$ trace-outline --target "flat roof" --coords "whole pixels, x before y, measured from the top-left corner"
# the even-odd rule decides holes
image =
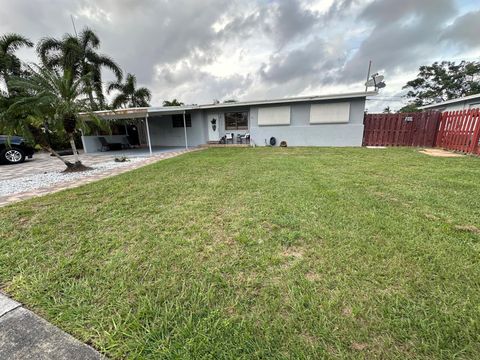
[[[480,100],[480,94],[475,94],[473,95],[467,96],[449,100],[443,101],[444,102],[435,103],[419,107],[419,109],[426,109],[430,108],[441,107],[445,105],[453,104],[466,101],[472,100],[476,100],[476,99]]]
[[[365,98],[368,96],[378,95],[376,91],[370,91],[368,92],[359,92],[338,94],[311,96],[295,97],[275,99],[265,100],[261,100],[243,101],[227,103],[219,103],[196,105],[172,106],[132,108],[111,110],[96,111],[92,113],[105,119],[143,118],[147,116],[147,114],[158,114],[165,115],[182,113],[186,111],[207,109],[224,108],[247,106],[263,105],[284,104],[292,103],[309,102],[358,98]],[[81,113],[80,116],[88,116],[90,113]]]

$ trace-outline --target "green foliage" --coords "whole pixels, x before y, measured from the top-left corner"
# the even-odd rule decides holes
[[[400,113],[405,113],[416,112],[420,111],[418,107],[415,103],[411,103],[404,106],[397,111]]]
[[[70,72],[74,78],[83,78],[85,89],[89,97],[90,105],[92,110],[97,110],[105,107],[105,98],[103,93],[101,69],[104,67],[112,71],[116,77],[118,82],[122,80],[122,71],[117,63],[111,58],[106,55],[97,53],[100,46],[100,41],[97,35],[91,29],[87,28],[80,33],[78,37],[67,33],[62,39],[49,38],[45,38],[40,41],[37,46],[37,51],[43,65],[50,69],[60,69],[66,72]]]
[[[78,135],[77,130],[82,129],[86,132],[88,128],[85,117],[80,117],[79,113],[89,111],[89,101],[85,77],[74,78],[72,72],[52,69],[31,64],[28,68],[29,77],[10,78],[9,85],[17,95],[12,100],[10,105],[5,113],[5,124],[8,128],[10,133],[19,133],[25,136],[29,135],[39,144],[49,151],[56,144],[65,144],[58,137],[62,135],[68,137],[73,148]],[[93,117],[91,121],[99,122]]]
[[[109,94],[114,91],[117,91],[117,93],[114,97],[112,103],[112,107],[115,109],[123,107],[148,107],[151,96],[151,91],[144,87],[136,88],[137,82],[135,75],[127,74],[126,78],[124,83],[118,82],[114,82],[110,83],[107,90]]]
[[[60,72],[56,70],[52,70],[48,68],[33,65],[28,67],[30,76],[23,78],[13,78],[9,81],[9,85],[14,89],[26,95],[18,96],[15,101],[9,108],[8,112],[17,113],[20,111],[28,112],[33,115],[46,119],[52,119],[56,123],[61,124],[67,133],[73,133],[76,128],[76,124],[72,127],[64,122],[72,118],[76,122],[78,118],[78,114],[88,109],[85,84],[86,82],[85,77],[91,76],[89,75],[75,79],[71,71]]]
[[[443,100],[447,100],[480,93],[480,62],[473,62],[463,61],[458,64],[454,62],[444,61],[440,63],[436,62],[429,66],[420,66],[417,78],[408,82],[403,89],[409,89],[406,97],[412,100],[412,105],[419,106],[431,104],[438,98]]]
[[[183,106],[184,104],[185,103],[178,101],[180,100],[174,99],[170,101],[167,100],[163,101],[163,105],[164,107],[175,106]]]
[[[20,59],[13,53],[22,47],[32,47],[33,43],[26,38],[18,34],[10,33],[11,34],[6,34],[0,37],[0,79],[6,83],[10,76],[20,76],[22,72],[22,68]],[[0,96],[5,96],[8,94],[1,94],[0,92]],[[7,88],[8,90],[8,83]]]
[[[479,354],[480,292],[479,246],[480,242],[480,159],[472,157],[454,158],[433,158],[405,148],[376,149],[356,148],[267,148],[241,149],[223,148],[191,153],[74,189],[19,203],[2,209],[0,220],[0,283],[3,291],[81,340],[88,342],[112,359],[477,359]]]

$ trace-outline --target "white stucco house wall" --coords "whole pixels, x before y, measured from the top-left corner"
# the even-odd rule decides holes
[[[425,110],[434,110],[442,112],[446,112],[453,111],[473,109],[480,108],[480,94],[474,94],[476,95],[467,96],[455,99],[453,99],[420,107],[418,109]]]
[[[258,100],[230,103],[222,103],[173,107],[157,107],[122,109],[111,111],[97,111],[95,115],[112,123],[126,122],[125,131],[116,135],[103,136],[109,142],[127,142],[132,130],[138,135],[140,145],[149,147],[164,146],[196,146],[217,143],[227,134],[233,134],[234,144],[242,136],[249,135],[251,145],[266,146],[273,136],[277,141],[276,146],[283,140],[290,146],[362,146],[363,124],[366,96],[376,95],[375,91],[317,96],[300,97],[271,100]],[[100,151],[101,147],[99,136],[82,136],[84,148],[87,153]]]

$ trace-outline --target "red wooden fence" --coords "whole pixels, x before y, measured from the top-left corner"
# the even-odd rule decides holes
[[[364,120],[364,125],[363,146],[403,146],[434,147],[439,122],[441,117],[441,113],[431,111],[431,112],[384,114],[366,114]]]
[[[471,109],[467,110],[447,112],[443,112],[437,136],[436,142],[436,146],[451,150],[480,155],[480,148],[479,144],[480,136],[480,109]]]

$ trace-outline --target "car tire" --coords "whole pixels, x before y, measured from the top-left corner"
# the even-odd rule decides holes
[[[9,149],[4,149],[0,151],[0,162],[8,164],[16,164],[24,162],[26,157],[24,151],[18,148],[7,148]]]

